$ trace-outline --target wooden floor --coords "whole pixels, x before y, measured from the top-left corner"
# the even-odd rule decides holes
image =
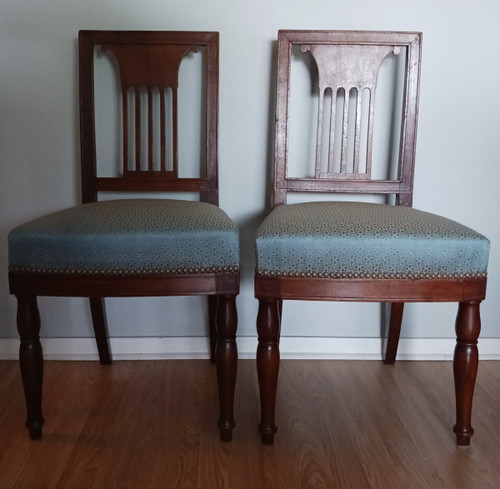
[[[452,367],[450,362],[398,362],[394,368],[375,361],[282,361],[278,391],[277,423],[280,427],[273,447],[262,446],[257,431],[259,409],[255,362],[246,360],[239,363],[235,411],[237,425],[232,443],[220,443],[216,426],[217,404],[215,367],[207,361],[121,361],[107,367],[91,362],[46,362],[44,407],[46,420],[43,440],[29,441],[24,425],[24,403],[17,362],[0,361],[0,489],[66,488],[70,489],[239,488],[355,488],[408,489],[419,488],[487,489],[500,488],[500,362],[481,362],[475,396],[473,423],[476,431],[469,448],[457,448],[452,430],[454,411]]]

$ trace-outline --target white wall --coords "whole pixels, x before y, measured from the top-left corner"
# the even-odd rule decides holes
[[[220,205],[242,227],[242,285],[238,303],[240,336],[254,336],[257,304],[253,296],[253,236],[266,208],[271,164],[275,41],[279,28],[420,30],[424,33],[423,61],[414,207],[456,219],[489,237],[492,241],[488,295],[482,307],[483,337],[500,338],[500,237],[498,193],[500,172],[497,144],[500,131],[500,57],[497,51],[500,5],[496,0],[376,0],[299,0],[185,0],[181,2],[120,0],[73,2],[61,0],[0,0],[0,271],[0,338],[15,338],[15,300],[9,295],[7,279],[7,231],[23,221],[78,203],[79,195],[77,84],[77,30],[86,29],[216,30],[220,32],[220,122],[219,131]],[[108,310],[111,336],[203,336],[204,304],[197,299],[109,299]],[[316,336],[379,337],[381,308],[371,304],[287,303],[285,307],[283,335],[308,335]],[[83,299],[43,299],[39,301],[43,323],[42,336],[86,337],[91,335],[90,315]],[[407,306],[403,337],[454,337],[455,304],[420,304]]]

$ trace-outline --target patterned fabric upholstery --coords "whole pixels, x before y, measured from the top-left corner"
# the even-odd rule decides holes
[[[85,204],[46,216],[15,228],[9,235],[9,267],[10,271],[50,272],[70,274],[98,274],[102,273],[118,275],[145,274],[169,274],[237,271],[239,267],[239,239],[237,227],[221,209],[209,203],[159,199],[140,199],[136,200],[117,200]]]
[[[256,241],[257,273],[262,276],[349,278],[453,278],[486,276],[489,253],[489,241],[482,235],[458,223],[436,215],[405,207],[353,202],[315,202],[277,206],[262,223],[258,231]]]

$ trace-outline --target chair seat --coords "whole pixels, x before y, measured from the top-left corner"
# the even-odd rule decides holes
[[[257,274],[261,276],[345,278],[477,278],[486,276],[489,252],[489,240],[471,229],[451,220],[429,213],[402,206],[353,202],[311,202],[300,204],[289,204],[277,206],[259,227],[256,240]]]
[[[202,202],[160,199],[127,199],[91,203],[78,206],[40,218],[15,228],[9,235],[9,270],[15,272],[29,272],[77,274],[137,275],[233,272],[239,270],[239,241],[237,227],[221,209],[214,205]]]

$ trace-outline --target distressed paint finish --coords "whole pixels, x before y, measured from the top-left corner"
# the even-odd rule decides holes
[[[375,101],[375,92],[378,75],[382,63],[387,56],[398,49],[389,46],[343,45],[333,47],[324,45],[302,45],[302,51],[311,53],[318,69],[319,81],[318,113],[315,173],[317,178],[333,178],[337,177],[360,178],[370,178],[371,170],[373,131],[373,117]],[[331,89],[332,99],[329,121],[328,172],[321,171],[321,159],[323,119],[325,110],[324,103],[324,97],[327,89]],[[366,137],[367,141],[366,168],[364,172],[359,171],[362,105],[362,94],[365,89],[368,90],[368,116]],[[355,101],[354,155],[353,170],[349,173],[347,160],[349,127],[350,94],[354,89]],[[336,107],[335,98],[341,89],[344,95],[341,120],[342,124],[340,141],[336,142],[334,137],[336,130]],[[341,145],[340,172],[334,172],[334,148],[337,143]]]

